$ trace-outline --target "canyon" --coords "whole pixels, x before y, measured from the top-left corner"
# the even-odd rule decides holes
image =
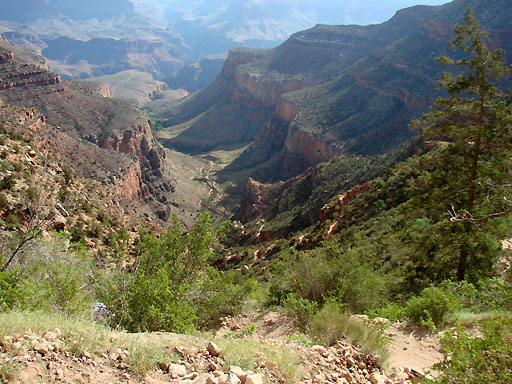
[[[180,101],[153,110],[155,117],[163,121],[164,128],[160,133],[164,146],[193,155],[205,156],[212,151],[242,150],[234,160],[214,174],[214,178],[221,184],[229,185],[229,192],[250,201],[247,191],[252,191],[255,183],[274,183],[299,176],[313,167],[341,156],[349,159],[384,155],[413,138],[417,133],[408,126],[410,121],[425,112],[439,94],[436,85],[443,69],[435,60],[437,56],[450,54],[449,42],[455,24],[461,22],[467,5],[473,7],[484,28],[490,31],[494,46],[505,49],[507,61],[512,61],[512,43],[504,38],[510,34],[510,26],[501,14],[492,16],[493,12],[506,6],[503,0],[496,0],[491,8],[473,0],[457,0],[442,6],[414,6],[399,11],[386,23],[364,26],[337,26],[319,25],[293,35],[282,44],[272,49],[232,48],[215,82]],[[512,84],[509,80],[502,85],[505,89]],[[151,101],[147,107],[152,111]]]
[[[175,192],[178,179],[166,151],[156,140],[152,123],[134,102],[112,99],[103,84],[62,80],[60,76],[50,71],[41,56],[35,62],[27,53],[4,42],[0,42],[0,95],[6,119],[19,106],[32,110],[20,123],[31,128],[31,134],[41,150],[52,152],[74,168],[78,175],[96,180],[125,198],[126,206],[136,210],[139,214],[165,222],[171,217],[171,210],[178,211],[170,202],[177,200]]]

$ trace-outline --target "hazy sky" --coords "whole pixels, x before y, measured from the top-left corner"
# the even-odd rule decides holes
[[[450,0],[328,0],[327,3],[331,5],[337,4],[333,7],[325,7],[327,12],[318,16],[326,19],[326,22],[332,23],[332,18],[340,18],[339,24],[371,24],[384,22],[392,17],[397,10],[416,5],[438,5],[447,3]],[[338,15],[328,12],[332,8],[343,9],[343,15]]]
[[[415,5],[439,5],[449,2],[449,0],[131,0],[139,9],[143,9],[149,13],[162,14],[171,9],[177,11],[185,9],[201,9],[200,13],[205,11],[212,12],[223,7],[228,7],[238,3],[252,4],[261,6],[270,13],[296,8],[302,12],[313,11],[316,15],[314,22],[330,24],[371,24],[384,22],[393,16],[397,10]]]

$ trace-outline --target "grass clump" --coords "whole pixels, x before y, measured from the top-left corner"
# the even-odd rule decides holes
[[[119,350],[127,350],[129,354],[126,359],[130,371],[140,377],[144,377],[149,372],[156,367],[157,363],[172,360],[174,356],[166,352],[163,344],[155,340],[145,340],[126,333],[112,330],[87,318],[40,311],[33,312],[27,311],[11,311],[0,313],[0,340],[5,336],[21,335],[29,333],[41,336],[48,331],[59,330],[64,349],[73,355],[80,356],[85,352],[97,354]],[[0,379],[6,377],[15,367],[0,371]]]
[[[0,383],[9,383],[14,377],[16,373],[19,368],[13,363],[11,361],[0,366]]]
[[[315,340],[319,343],[326,345],[333,345],[339,340],[346,339],[359,346],[367,353],[372,354],[379,358],[380,362],[384,363],[388,356],[387,345],[387,340],[382,329],[377,326],[373,326],[342,311],[335,303],[330,302],[325,304],[322,308],[311,320],[311,332]]]
[[[242,339],[238,338],[218,339],[214,341],[222,349],[222,355],[226,362],[226,368],[232,365],[239,366],[245,370],[254,370],[262,364],[271,369],[287,383],[295,383],[302,375],[299,352],[293,350],[284,345],[262,343],[260,339],[250,337]]]
[[[111,330],[86,318],[75,316],[67,316],[63,314],[39,311],[10,311],[8,312],[0,312],[0,338],[17,334],[23,334],[30,332],[41,335],[48,331],[60,330],[66,349],[75,354],[80,354],[84,351],[92,353],[96,353],[118,347],[122,344],[119,339],[122,334],[118,333],[113,334]],[[114,335],[118,337],[111,337]]]
[[[144,377],[148,373],[155,368],[159,362],[163,362],[169,360],[169,356],[165,354],[161,346],[148,343],[142,343],[134,341],[127,347],[131,354],[127,357],[126,362],[128,365],[131,372],[140,377]]]

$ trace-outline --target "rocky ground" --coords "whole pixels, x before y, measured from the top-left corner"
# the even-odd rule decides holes
[[[287,316],[272,312],[255,311],[225,321],[220,331],[210,339],[166,333],[128,335],[130,342],[128,347],[107,348],[103,351],[89,352],[75,342],[70,346],[71,335],[54,328],[39,335],[29,332],[4,336],[0,344],[0,378],[9,383],[141,383],[153,384],[166,383],[218,384],[239,383],[254,384],[263,383],[370,383],[374,384],[397,383],[411,383],[421,371],[441,358],[434,338],[417,338],[419,334],[402,329],[396,325],[389,326],[389,334],[391,339],[390,364],[384,369],[375,357],[365,353],[356,346],[341,341],[330,347],[310,345],[301,341],[297,330]],[[163,352],[155,365],[146,371],[141,366],[143,358],[138,356],[133,346],[148,342],[159,346]],[[243,346],[259,350],[250,352],[256,356],[250,369],[231,364],[233,357],[227,340],[237,340],[240,354],[247,353]],[[293,373],[284,374],[281,352],[269,359],[269,350],[283,351],[297,357]],[[113,333],[111,338],[118,337]]]

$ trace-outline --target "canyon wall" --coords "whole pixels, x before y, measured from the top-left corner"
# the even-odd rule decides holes
[[[29,120],[39,122],[33,129],[35,137],[42,149],[53,151],[71,165],[81,175],[95,179],[110,187],[118,194],[132,200],[141,202],[149,200],[154,201],[164,200],[161,194],[172,193],[172,187],[166,167],[166,156],[164,150],[155,139],[152,125],[136,105],[104,97],[107,93],[100,95],[96,84],[68,82],[61,80],[59,76],[40,66],[27,63],[3,42],[0,46],[0,97],[7,103],[32,108],[35,116],[26,116]],[[27,125],[27,120],[19,123]]]

